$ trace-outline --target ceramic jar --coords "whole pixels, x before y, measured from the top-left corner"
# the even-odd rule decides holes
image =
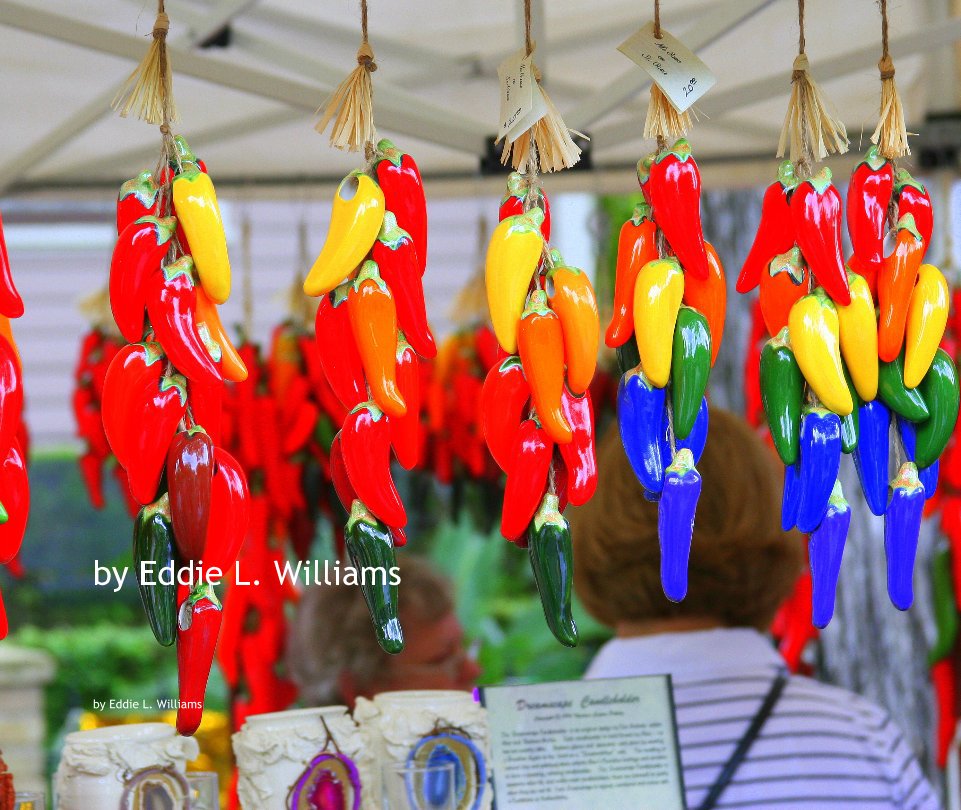
[[[241,805],[245,810],[306,810],[315,806],[342,806],[348,810],[357,810],[369,789],[369,772],[374,762],[364,750],[363,740],[346,707],[334,706],[279,712],[248,716],[242,728],[231,737],[239,771],[238,792]]]
[[[168,806],[179,810],[188,808],[189,792],[185,774],[186,762],[197,757],[199,751],[196,739],[178,736],[173,725],[155,722],[112,726],[68,734],[55,776],[56,807],[60,810],[126,810],[144,806]]]

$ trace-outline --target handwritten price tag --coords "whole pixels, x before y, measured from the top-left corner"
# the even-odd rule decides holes
[[[619,46],[618,50],[646,71],[665,94],[679,112],[684,112],[714,86],[716,78],[707,66],[691,51],[662,27],[660,40],[654,36],[654,25],[653,20],[636,32]]]
[[[533,55],[528,56],[524,48],[503,61],[498,68],[498,75],[501,88],[500,121],[498,141],[506,137],[512,141],[529,129],[548,112],[541,92],[533,76]]]

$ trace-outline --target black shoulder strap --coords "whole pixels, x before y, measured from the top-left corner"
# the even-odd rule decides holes
[[[784,671],[778,674],[745,733],[739,741],[734,751],[697,810],[712,810],[723,792],[729,784],[755,741],[758,737],[762,728],[772,712],[782,693],[788,678]]]

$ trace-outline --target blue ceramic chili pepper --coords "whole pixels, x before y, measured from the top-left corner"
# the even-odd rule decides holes
[[[917,462],[916,452],[917,444],[917,424],[898,415],[897,420],[898,429],[905,455],[908,461]],[[918,476],[925,489],[925,499],[927,500],[934,496],[937,487],[939,472],[939,459],[935,459],[934,463],[924,468],[918,468]]]
[[[702,486],[701,477],[694,466],[694,460],[690,449],[680,449],[665,472],[663,488],[658,509],[658,530],[661,552],[661,582],[665,595],[674,602],[680,602],[686,595],[688,583],[688,563],[693,532],[695,513]]]
[[[843,494],[840,481],[837,481],[831,495],[827,512],[821,523],[810,536],[809,547],[809,560],[812,577],[812,622],[818,628],[825,628],[833,616],[835,606],[836,590],[844,547],[851,520],[851,509]]]
[[[692,431],[686,438],[676,440],[676,450],[689,449],[693,455],[694,463],[698,463],[703,453],[707,439],[709,424],[709,409],[706,395],[702,400]]]
[[[884,544],[887,563],[887,583],[889,598],[898,610],[907,610],[913,602],[913,573],[924,502],[924,488],[919,479],[916,465],[911,461],[901,465],[897,478],[891,481],[891,498],[884,516]]]
[[[664,484],[664,466],[661,455],[661,431],[665,410],[665,388],[655,388],[647,379],[639,367],[626,373],[621,380],[618,393],[618,419],[622,444],[636,476],[649,493],[660,493]]]
[[[799,475],[800,497],[797,515],[797,528],[803,532],[812,532],[818,527],[827,512],[829,500],[839,471],[841,455],[841,428],[839,416],[823,407],[808,407],[804,409],[801,424]]]
[[[785,472],[782,496],[781,527],[783,531],[789,531],[796,526],[801,497],[801,488],[798,471],[799,462],[785,467]]]
[[[859,438],[857,446],[852,455],[866,503],[873,514],[880,516],[884,514],[888,503],[889,461],[889,431],[891,412],[885,404],[876,399],[861,405],[859,409]]]

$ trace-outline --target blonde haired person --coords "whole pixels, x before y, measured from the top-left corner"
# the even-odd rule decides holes
[[[399,556],[400,584],[399,612],[405,639],[405,649],[397,655],[389,655],[379,648],[360,588],[355,585],[318,585],[307,588],[300,599],[289,637],[288,664],[292,677],[298,685],[302,702],[309,706],[346,705],[352,708],[358,696],[369,698],[380,692],[407,689],[472,689],[480,672],[477,662],[464,648],[464,632],[455,614],[450,583],[425,560],[404,554]]]
[[[712,408],[708,443],[698,466],[703,482],[690,559],[688,596],[680,603],[670,602],[661,591],[657,504],[646,501],[622,448],[615,426],[599,445],[599,485],[594,499],[569,515],[575,539],[575,587],[588,612],[615,630],[615,637],[601,648],[584,677],[599,678],[668,673],[672,676],[688,808],[893,808],[927,810],[940,806],[913,753],[886,712],[853,693],[803,677],[787,675],[772,643],[762,634],[804,565],[802,536],[780,530],[780,495],[784,470],[747,424],[729,413]]]

